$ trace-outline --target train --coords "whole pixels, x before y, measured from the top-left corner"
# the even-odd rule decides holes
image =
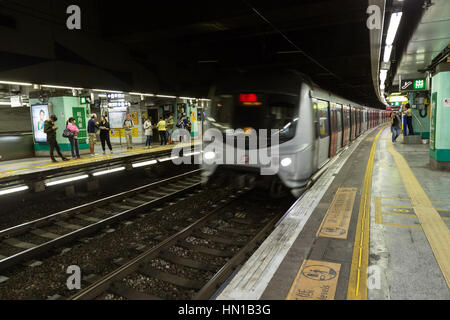
[[[224,179],[259,185],[269,190],[271,196],[278,197],[290,191],[296,197],[300,196],[310,183],[313,176],[331,160],[366,131],[389,121],[388,113],[384,110],[363,106],[321,88],[305,75],[294,70],[250,71],[224,77],[213,86],[210,91],[211,106],[206,110],[204,125],[203,161],[202,165],[204,181],[209,182]],[[259,158],[252,161],[250,156],[255,154],[268,155],[269,159],[274,154],[278,165],[272,173],[261,174],[268,165]],[[256,135],[259,140],[251,143],[251,137]],[[268,142],[260,143],[265,134]],[[261,129],[266,129],[266,133],[261,134]]]

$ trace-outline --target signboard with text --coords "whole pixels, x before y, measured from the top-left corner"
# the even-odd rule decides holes
[[[424,78],[420,78],[422,79],[403,80],[401,82],[401,91],[415,91],[426,90],[426,79]]]

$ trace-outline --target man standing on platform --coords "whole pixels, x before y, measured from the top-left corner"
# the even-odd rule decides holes
[[[413,122],[412,117],[412,110],[410,106],[410,104],[406,104],[405,108],[405,112],[407,119],[407,123],[409,134],[410,135],[414,135],[413,125],[412,122]]]
[[[127,114],[126,119],[124,122],[123,126],[125,131],[125,135],[127,143],[127,149],[132,149],[132,129],[134,126],[133,122],[129,114]]]
[[[88,123],[88,127],[89,145],[91,157],[96,155],[95,152],[96,134],[96,130],[98,127],[99,123],[95,121],[97,118],[96,114],[92,114],[91,119]]]
[[[64,162],[69,160],[63,156],[60,149],[59,145],[57,143],[56,137],[56,133],[59,127],[55,125],[55,122],[59,119],[57,119],[56,115],[51,115],[50,119],[44,122],[44,131],[47,135],[47,142],[49,143],[50,149],[50,156],[52,160],[52,162],[59,162],[55,159],[54,154],[54,150],[55,148],[57,152]]]

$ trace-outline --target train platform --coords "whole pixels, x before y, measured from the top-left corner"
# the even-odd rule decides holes
[[[13,183],[17,181],[38,181],[53,177],[59,174],[69,174],[105,166],[110,167],[120,164],[132,163],[139,161],[161,157],[166,157],[171,154],[171,150],[175,147],[185,147],[190,145],[188,144],[178,143],[178,144],[162,146],[158,145],[152,145],[152,148],[146,148],[145,145],[135,145],[130,151],[124,146],[113,146],[113,154],[108,149],[104,155],[100,145],[96,145],[94,156],[90,155],[83,155],[80,159],[76,160],[62,161],[57,156],[56,158],[59,162],[53,163],[50,158],[38,157],[0,162],[0,185],[5,185]],[[196,144],[191,143],[191,148]]]
[[[243,266],[237,271],[216,295],[217,300],[408,300],[416,299],[435,300],[450,300],[450,199],[447,194],[450,187],[450,173],[430,169],[429,145],[402,144],[401,137],[393,145],[389,126],[369,131],[329,163],[323,173],[312,186],[292,207],[281,220],[268,238]]]

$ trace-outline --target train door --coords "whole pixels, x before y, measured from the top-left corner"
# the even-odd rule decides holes
[[[358,108],[357,111],[358,121],[357,134],[358,138],[361,134],[362,130],[362,113],[361,109]]]
[[[337,148],[339,152],[343,147],[343,109],[342,105],[337,104],[337,134],[338,132],[337,141]]]
[[[348,145],[350,141],[351,125],[350,114],[350,110],[349,106],[345,106],[344,104],[343,109],[343,133],[342,146],[344,147]]]
[[[330,158],[332,158],[336,155],[338,146],[338,140],[337,119],[337,107],[335,103],[331,103],[330,106],[330,150],[329,154]]]
[[[351,115],[351,141],[354,141],[356,138],[356,109],[354,107],[350,107]]]
[[[317,161],[317,168],[321,168],[329,159],[330,145],[330,127],[329,102],[321,100],[313,99],[313,104],[315,121],[316,135],[316,144],[315,142],[316,149],[315,154]]]

